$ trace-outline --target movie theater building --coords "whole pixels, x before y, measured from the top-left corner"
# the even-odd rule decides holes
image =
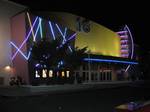
[[[31,47],[34,42],[39,40],[44,37],[51,39],[59,38],[62,42],[66,40],[71,40],[70,44],[68,47],[68,52],[71,52],[75,47],[82,48],[88,46],[88,54],[83,60],[84,64],[78,67],[74,74],[70,74],[69,70],[59,73],[60,76],[68,78],[73,75],[75,79],[81,78],[83,82],[96,82],[107,81],[128,80],[130,76],[134,73],[137,69],[138,64],[134,57],[134,45],[132,35],[128,26],[126,25],[120,30],[122,31],[115,32],[99,24],[85,18],[75,15],[69,13],[59,12],[40,12],[32,13],[34,12],[23,11],[25,7],[11,2],[7,2],[1,1],[0,4],[1,13],[0,14],[0,49],[1,53],[0,60],[0,85],[8,85],[11,76],[20,76],[27,84],[31,84],[35,81],[40,84],[42,79],[43,82],[53,77],[54,75],[53,70],[47,71],[43,68],[41,73],[35,69],[38,64],[33,62],[30,58],[31,54]],[[44,74],[48,71],[48,76]]]
[[[84,63],[83,65],[79,66],[79,70],[78,68],[73,75],[76,81],[79,77],[82,79],[82,82],[88,82],[109,81],[126,80],[130,80],[130,74],[135,74],[133,73],[136,69],[138,62],[134,58],[134,45],[132,35],[130,29],[126,24],[121,30],[122,31],[115,32],[99,24],[85,18],[75,15],[67,13],[60,12],[42,13],[38,13],[40,17],[30,12],[25,11],[12,17],[11,22],[12,38],[11,42],[12,52],[12,58],[13,66],[15,70],[15,74],[20,75],[29,85],[33,82],[38,79],[39,84],[41,80],[53,77],[53,70],[49,71],[45,71],[43,67],[42,72],[35,70],[35,66],[39,66],[30,60],[31,50],[31,46],[34,41],[37,41],[44,37],[51,39],[60,38],[60,41],[69,40],[71,39],[71,43],[68,47],[68,52],[71,52],[75,47],[82,48],[88,46],[88,55],[83,59]],[[63,76],[65,75],[68,79],[72,74],[68,71],[62,71],[59,75]],[[47,77],[46,72],[50,72]]]

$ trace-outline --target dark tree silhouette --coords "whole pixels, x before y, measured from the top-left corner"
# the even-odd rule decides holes
[[[68,46],[69,42],[65,42],[63,45],[58,39],[54,40],[51,41],[45,38],[44,38],[39,41],[34,43],[31,51],[32,55],[31,55],[33,60],[42,65],[46,65],[48,69],[54,69],[52,70],[61,69],[68,69],[72,71],[73,71],[82,64],[83,57],[87,54],[86,53],[87,47],[81,49],[77,48],[73,49],[73,51],[71,52],[68,51]],[[63,63],[58,69],[58,63],[61,61],[63,61]]]

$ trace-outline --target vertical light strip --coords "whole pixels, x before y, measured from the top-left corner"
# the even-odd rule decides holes
[[[36,30],[35,37],[35,42],[36,40],[37,34],[40,28],[40,19],[39,22],[38,26]],[[29,59],[31,55],[31,51],[30,50],[26,59],[27,61]]]
[[[66,37],[67,27],[65,27],[65,30],[63,38],[63,43],[66,42]]]
[[[52,25],[52,24],[49,20],[48,24],[49,23],[50,28],[54,41],[56,39]]]
[[[129,33],[131,39],[132,47],[131,51],[132,49],[131,54],[131,59],[133,59],[134,49],[134,44],[132,35],[130,30],[128,26],[126,24],[125,26],[126,28]],[[126,73],[130,67],[130,66],[129,64],[125,71]]]
[[[40,21],[39,19],[39,23],[35,33],[35,39],[34,40],[36,41],[37,34],[40,28]]]
[[[133,58],[134,50],[134,46],[133,37],[129,28],[126,24],[125,26],[127,29],[129,33],[131,40],[132,46],[131,59]]]
[[[31,21],[29,13],[27,11],[27,15],[30,27],[32,31],[33,40],[33,42],[35,37],[33,27]]]
[[[39,22],[38,26],[36,30],[35,37],[35,42],[36,40],[37,34],[40,28],[40,24],[41,24],[40,18],[39,17]],[[31,51],[30,50],[27,57],[27,61],[29,59],[31,55]]]
[[[41,38],[43,38],[42,27],[42,18],[39,18],[40,22],[40,32]]]
[[[15,53],[12,58],[12,60],[13,60],[19,51],[21,49],[28,39],[29,38],[33,28],[35,26],[36,22],[38,19],[38,18],[37,16],[33,24],[33,25],[32,29],[31,27],[30,30],[27,36],[20,46],[19,48]]]

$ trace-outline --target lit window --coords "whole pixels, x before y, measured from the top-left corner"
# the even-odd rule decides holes
[[[66,71],[67,78],[68,76],[69,78],[69,75],[70,71]]]
[[[45,78],[46,78],[46,76],[47,70],[44,70],[43,68],[42,73],[42,77]]]
[[[65,75],[64,71],[62,71],[62,77],[66,76]]]
[[[53,71],[51,70],[49,70],[49,77],[53,77]]]
[[[39,76],[38,71],[35,71],[35,77],[38,78],[40,77],[40,74]]]

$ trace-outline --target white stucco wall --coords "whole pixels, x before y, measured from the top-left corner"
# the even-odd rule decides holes
[[[11,34],[10,23],[10,19],[12,16],[25,9],[25,7],[20,5],[17,5],[17,4],[5,1],[0,1],[0,75],[1,79],[3,76],[4,80],[4,84],[7,85],[8,85],[8,81],[10,77],[11,73],[7,71],[3,68],[8,65],[12,65],[11,60],[11,47],[9,43],[11,39]]]

